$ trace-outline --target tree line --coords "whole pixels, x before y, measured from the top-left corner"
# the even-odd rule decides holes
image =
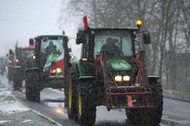
[[[96,27],[120,27],[135,26],[135,20],[139,19],[143,20],[143,28],[150,31],[152,44],[146,48],[148,57],[149,57],[148,62],[149,74],[158,75],[162,78],[161,80],[165,89],[171,89],[182,90],[188,92],[190,79],[188,77],[190,74],[190,70],[187,65],[190,64],[190,13],[190,0],[70,0],[66,2],[63,0],[62,3],[63,5],[61,11],[60,22],[60,26],[66,22],[73,22],[77,23],[81,20],[84,15],[87,15],[91,26]]]

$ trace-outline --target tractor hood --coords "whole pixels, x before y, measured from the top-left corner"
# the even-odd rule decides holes
[[[108,66],[111,70],[131,70],[131,66],[126,60],[120,59],[108,59],[110,60],[106,60],[108,61],[106,62]]]

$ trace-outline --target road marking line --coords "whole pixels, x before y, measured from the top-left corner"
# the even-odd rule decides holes
[[[189,124],[190,126],[190,122],[184,121],[177,121],[172,119],[166,118],[163,117],[162,120],[162,122],[165,121],[168,123],[168,122],[172,122],[180,124],[187,125]]]
[[[33,109],[32,110],[32,111],[44,118],[57,125],[57,126],[61,126],[63,125],[58,122],[44,115],[37,111]]]

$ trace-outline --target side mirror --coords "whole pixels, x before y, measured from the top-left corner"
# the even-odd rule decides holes
[[[78,31],[76,40],[76,44],[78,44],[86,42],[87,40],[85,31]]]
[[[69,53],[72,52],[71,48],[68,48],[68,51]]]
[[[29,40],[29,45],[33,45],[34,43],[34,41],[31,37]]]
[[[144,44],[150,44],[151,43],[150,34],[148,31],[143,33],[143,38]]]

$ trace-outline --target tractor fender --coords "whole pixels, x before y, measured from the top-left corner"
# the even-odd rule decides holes
[[[148,80],[149,84],[153,83],[157,83],[160,82],[160,78],[157,76],[148,76]]]
[[[73,75],[75,79],[76,78],[77,83],[80,81],[89,81],[93,82],[94,77],[93,76],[89,76],[84,73],[86,72],[82,70],[84,69],[79,67],[83,67],[78,63],[71,63],[71,70],[70,68],[71,72],[70,72],[72,77]]]
[[[21,66],[13,66],[14,69],[21,69]]]
[[[22,67],[17,65],[18,66],[13,66],[14,77],[16,75],[20,75],[22,73],[20,73],[22,69]]]
[[[93,76],[81,76],[80,78],[79,76],[79,81],[91,81],[89,80],[93,81]]]
[[[85,84],[86,83],[92,84],[93,82],[93,76],[81,76],[81,78],[80,76],[78,80],[79,84],[78,82],[79,85],[77,86],[81,86],[81,84]],[[80,82],[84,82],[85,83],[80,83]],[[89,83],[89,82],[90,82],[91,83]]]
[[[26,73],[31,72],[40,72],[40,69],[38,67],[34,67],[32,68],[28,68],[26,69]]]

